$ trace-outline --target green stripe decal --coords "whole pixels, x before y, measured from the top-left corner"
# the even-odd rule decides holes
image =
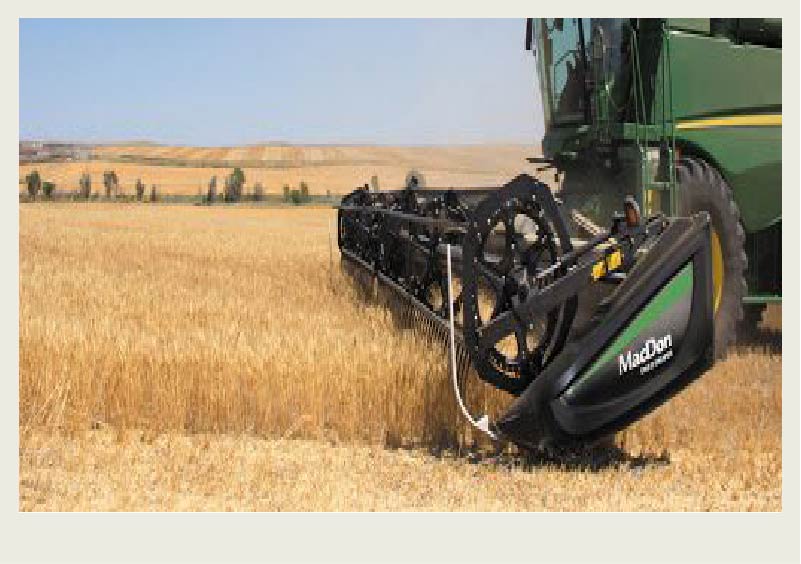
[[[682,298],[693,288],[693,272],[691,261],[677,274],[670,281],[645,308],[636,316],[634,320],[618,337],[613,343],[595,362],[580,380],[585,380],[590,377],[601,367],[616,356],[646,329],[678,300]]]

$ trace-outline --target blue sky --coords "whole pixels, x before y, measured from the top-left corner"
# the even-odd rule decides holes
[[[509,142],[535,143],[542,134],[542,119],[532,56],[523,50],[524,20],[510,20],[36,20],[20,20],[20,137],[98,141],[141,140],[194,145],[232,145],[263,142],[414,144]]]

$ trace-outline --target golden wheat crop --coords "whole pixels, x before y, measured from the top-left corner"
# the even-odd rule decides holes
[[[263,436],[315,436],[326,432],[349,438],[382,439],[387,436],[419,441],[453,427],[455,414],[432,408],[447,398],[446,359],[440,350],[422,343],[409,331],[397,331],[392,313],[381,305],[363,301],[340,272],[328,244],[334,210],[229,210],[217,208],[114,207],[89,205],[23,208],[20,235],[21,294],[20,299],[20,421],[23,428],[48,421],[68,429],[85,429],[94,424],[192,432],[248,432]]]
[[[657,461],[640,472],[627,463],[594,473],[552,465],[508,473],[466,464],[463,459],[431,459],[422,454],[375,450],[382,445],[437,448],[470,443],[471,438],[457,413],[447,377],[447,359],[439,346],[421,338],[378,300],[366,300],[339,268],[333,233],[333,209],[268,209],[86,204],[20,205],[20,502],[23,509],[728,509],[781,509],[781,354],[775,350],[741,349],[677,398],[617,437],[625,456]],[[471,400],[494,402],[498,396],[474,391]],[[471,488],[476,479],[492,481],[492,487]],[[661,467],[662,451],[667,452],[671,463]]]

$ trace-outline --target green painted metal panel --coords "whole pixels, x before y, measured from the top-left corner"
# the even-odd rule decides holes
[[[708,34],[710,31],[710,18],[671,18],[669,21],[669,27],[673,29]]]
[[[692,263],[687,263],[656,296],[634,319],[628,326],[593,364],[581,379],[590,378],[600,366],[602,366],[615,356],[661,316],[678,300],[682,298],[693,289],[693,272]]]
[[[744,118],[769,114],[781,120],[781,49],[735,43],[728,39],[670,30],[669,72],[663,73],[662,66],[668,62],[667,52],[661,48],[658,58],[651,61],[655,68],[643,68],[643,76],[652,76],[654,85],[651,103],[649,138],[659,138],[662,120],[671,118],[674,124],[717,118],[733,118],[732,125],[676,130],[676,141],[681,150],[703,157],[718,168],[732,188],[746,231],[752,233],[768,227],[781,218],[781,126],[735,125]],[[664,76],[669,80],[670,97],[660,96]],[[631,139],[636,130],[626,130],[624,138]]]
[[[691,148],[705,156],[718,168],[733,190],[735,200],[738,205],[746,231],[754,232],[769,226],[781,217],[781,158],[781,127],[741,127],[733,126],[677,132],[677,143]]]
[[[729,39],[694,35],[673,30],[670,35],[670,65],[673,112],[676,120],[737,113],[781,112],[781,49],[732,43]],[[654,116],[659,116],[657,109],[660,101],[656,99]]]

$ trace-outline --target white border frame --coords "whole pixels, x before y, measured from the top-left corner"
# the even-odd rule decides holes
[[[234,514],[18,514],[18,207],[16,190],[7,185],[2,197],[0,242],[5,274],[2,279],[2,377],[0,397],[0,433],[2,448],[0,459],[0,556],[15,560],[223,560],[264,559],[287,560],[468,560],[627,561],[662,560],[745,561],[799,560],[799,326],[799,225],[793,220],[783,226],[784,272],[783,334],[785,341],[783,360],[783,512],[774,514]],[[47,0],[3,6],[2,31],[4,73],[9,80],[3,90],[3,167],[8,182],[18,182],[18,17],[244,17],[514,17],[553,15],[610,16],[625,13],[640,17],[673,15],[780,16],[784,18],[783,105],[783,208],[799,218],[799,6],[795,0],[762,2],[736,6],[725,0],[688,1],[649,4],[634,0],[610,4],[583,0],[560,3],[533,0],[468,4],[454,0],[434,3],[411,0],[394,5],[355,0],[286,2],[281,4],[232,0],[224,3],[170,2],[148,0],[126,5],[93,0],[66,3]]]

